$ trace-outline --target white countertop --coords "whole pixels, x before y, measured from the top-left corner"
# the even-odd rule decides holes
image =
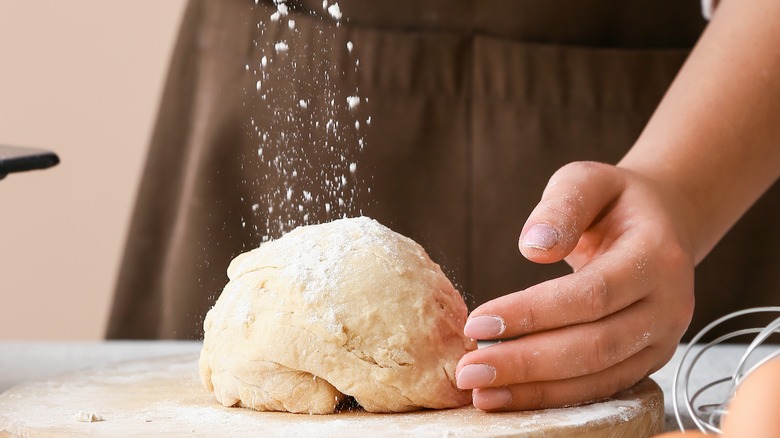
[[[198,352],[201,346],[200,342],[190,341],[118,341],[96,342],[16,342],[0,341],[0,393],[13,386],[27,382],[44,379],[59,374],[90,367],[99,368],[111,363],[130,360]],[[691,378],[692,386],[697,388],[718,378],[729,376],[734,371],[735,365],[745,349],[745,345],[719,345],[703,356]],[[666,430],[678,430],[671,401],[672,385],[675,369],[681,358],[684,346],[680,346],[671,362],[651,377],[662,387],[666,403]],[[779,346],[763,346],[761,352],[777,349]],[[687,420],[688,428],[693,423]]]
[[[11,387],[22,383],[44,379],[55,375],[90,367],[97,368],[116,362],[196,352],[200,351],[201,343],[193,341],[116,341],[94,342],[32,342],[0,341],[0,394]]]

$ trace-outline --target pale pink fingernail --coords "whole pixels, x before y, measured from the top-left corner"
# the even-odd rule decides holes
[[[546,224],[536,224],[527,231],[522,242],[523,246],[537,249],[548,250],[555,246],[559,239],[557,231],[553,228]]]
[[[491,410],[503,408],[509,406],[513,400],[512,392],[503,386],[502,388],[486,388],[480,389],[474,393],[473,400],[474,406],[481,410]]]
[[[462,368],[457,377],[457,386],[461,389],[472,389],[486,386],[492,383],[496,377],[496,371],[494,367],[484,364],[469,364]]]
[[[484,315],[486,316],[476,316],[468,319],[464,327],[464,334],[469,337],[475,339],[489,339],[502,335],[505,329],[505,325],[503,320],[496,316]]]

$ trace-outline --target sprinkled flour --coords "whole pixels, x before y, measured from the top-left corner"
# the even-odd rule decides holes
[[[286,52],[289,50],[289,46],[284,42],[279,42],[275,44],[275,48],[276,52]]]
[[[614,436],[626,436],[616,430],[621,423],[632,422],[649,427],[647,421],[635,422],[644,414],[658,410],[658,421],[663,425],[663,404],[659,395],[655,402],[648,399],[647,384],[636,394],[633,389],[624,392],[625,396],[581,407],[522,412],[486,414],[471,408],[438,411],[433,410],[402,414],[373,415],[362,412],[344,412],[333,415],[307,415],[272,412],[263,413],[248,409],[223,407],[204,391],[196,371],[197,353],[193,351],[185,355],[123,363],[100,369],[89,369],[43,381],[20,385],[0,395],[0,417],[17,430],[56,430],[67,436],[83,436],[87,433],[104,436],[115,436],[120,431],[134,431],[133,436],[224,436],[228,430],[230,436],[243,437],[270,436],[279,437],[321,436],[365,437],[438,436],[559,436],[566,427],[577,427],[587,424],[607,424]],[[75,421],[74,414],[80,409],[89,409],[96,399],[104,402],[99,412],[85,411],[105,418],[102,422],[86,424]],[[577,436],[572,429],[568,429],[568,436]]]
[[[304,302],[310,304],[326,303],[325,311],[312,313],[308,316],[310,324],[323,326],[335,335],[342,332],[339,315],[344,311],[343,305],[335,304],[343,301],[337,295],[341,287],[340,279],[345,278],[352,268],[345,261],[344,255],[365,252],[368,247],[375,256],[400,269],[404,269],[404,261],[398,256],[401,252],[398,241],[411,242],[408,238],[401,236],[374,220],[364,217],[337,220],[327,224],[328,232],[319,234],[314,238],[307,227],[298,228],[288,233],[281,239],[271,243],[282,261],[281,274],[302,288],[301,296]],[[246,317],[244,311],[239,311],[237,317],[242,322]],[[239,272],[246,269],[243,264],[238,268]],[[235,307],[245,309],[243,302]],[[417,257],[424,257],[422,251]]]
[[[345,56],[358,68],[355,46],[352,41],[341,40],[332,24],[319,30],[315,43],[310,42],[295,21],[309,18],[311,14],[296,10],[295,4],[284,0],[275,0],[272,9],[258,1],[257,7],[268,8],[268,15],[257,24],[258,34],[267,36],[255,41],[257,61],[244,64],[244,70],[253,77],[254,90],[246,90],[245,106],[250,108],[251,119],[247,121],[248,134],[255,139],[254,162],[246,162],[245,166],[259,166],[262,180],[244,182],[241,191],[251,193],[245,199],[250,217],[240,217],[241,224],[256,233],[260,242],[276,238],[299,226],[361,215],[360,201],[370,190],[359,165],[359,155],[365,146],[364,127],[370,125],[370,116],[365,115],[361,104],[369,101],[361,96],[355,84],[345,80],[344,66],[330,61]],[[335,19],[337,29],[344,18],[338,2],[324,0],[321,18],[324,22]]]
[[[342,18],[342,14],[339,6],[338,3],[334,3],[334,4],[329,6],[327,10],[328,10],[329,13],[334,19],[339,20]]]

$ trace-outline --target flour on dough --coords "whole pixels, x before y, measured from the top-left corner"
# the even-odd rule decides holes
[[[402,412],[425,408],[451,408],[470,403],[470,392],[456,389],[455,368],[459,359],[477,345],[462,334],[468,310],[460,294],[419,244],[366,217],[358,217],[298,228],[282,237],[236,257],[228,268],[229,282],[206,317],[204,343],[199,362],[202,383],[224,406],[239,406],[262,410],[323,414],[332,413],[345,396],[352,396],[368,412]]]

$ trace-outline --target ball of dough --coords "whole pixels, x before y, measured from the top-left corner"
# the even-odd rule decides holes
[[[455,381],[455,365],[464,354],[476,348],[475,342],[462,334],[468,311],[462,297],[420,245],[371,219],[362,217],[297,228],[279,239],[236,257],[228,268],[229,282],[204,321],[205,335],[199,365],[202,382],[223,405],[247,407],[262,410],[323,414],[332,413],[345,396],[352,396],[367,412],[402,412],[425,408],[451,408],[470,403],[470,392],[457,389]]]

